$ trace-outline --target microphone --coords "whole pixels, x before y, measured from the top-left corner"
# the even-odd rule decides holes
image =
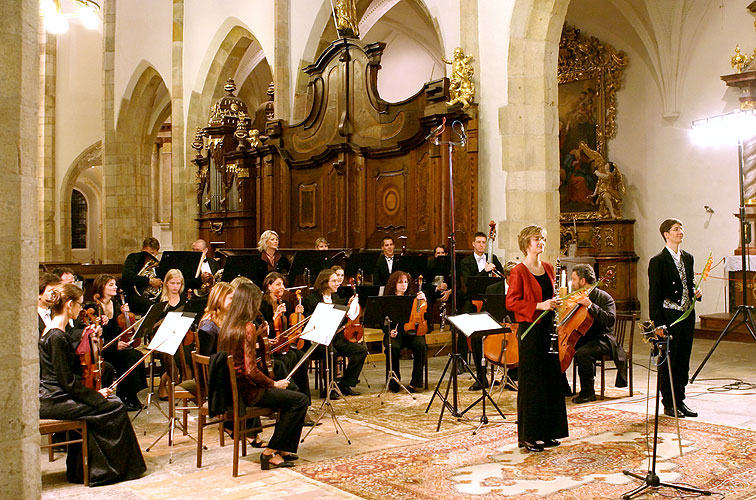
[[[426,137],[425,136],[424,140],[427,140],[433,137],[440,135],[443,131],[445,129],[446,117],[443,117],[442,122],[440,125],[430,131]]]

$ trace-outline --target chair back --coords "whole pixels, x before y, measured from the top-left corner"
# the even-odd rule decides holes
[[[629,338],[630,343],[630,347],[632,347],[632,339],[633,337],[632,332],[633,332],[636,320],[636,314],[632,313],[617,313],[614,331],[617,345],[624,347],[625,338],[628,331],[630,332]]]
[[[209,375],[209,369],[210,357],[201,355],[194,351],[192,353],[192,361],[197,388],[197,404],[201,407],[208,397]]]
[[[237,383],[237,379],[234,364],[234,360],[233,355],[229,354],[227,357],[227,363],[228,369],[231,388],[231,392],[233,404],[233,416],[239,415],[239,395]]]

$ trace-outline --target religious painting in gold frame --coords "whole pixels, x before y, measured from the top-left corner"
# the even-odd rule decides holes
[[[558,95],[560,170],[560,212],[562,220],[599,218],[598,207],[592,195],[596,187],[597,177],[587,156],[580,151],[582,144],[606,157],[607,141],[616,135],[616,93],[621,84],[622,74],[628,60],[626,55],[594,37],[583,35],[579,29],[565,26],[560,40],[558,70]]]

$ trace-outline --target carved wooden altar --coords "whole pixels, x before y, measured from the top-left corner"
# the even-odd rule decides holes
[[[355,38],[343,38],[331,43],[314,63],[303,70],[309,75],[306,116],[302,122],[290,125],[283,120],[261,119],[259,108],[254,119],[232,91],[215,104],[210,122],[198,135],[194,145],[197,150],[199,223],[201,236],[209,241],[223,241],[225,247],[253,247],[261,231],[274,228],[279,234],[281,247],[312,248],[316,237],[325,236],[333,247],[356,248],[379,247],[384,236],[407,235],[409,249],[427,249],[446,242],[449,229],[448,148],[435,146],[425,139],[429,130],[446,118],[448,124],[459,119],[467,128],[468,142],[466,148],[454,148],[454,191],[457,239],[461,248],[467,248],[477,227],[477,110],[474,105],[463,112],[460,105],[448,107],[448,79],[429,82],[417,94],[400,103],[387,103],[377,93],[377,76],[385,43],[363,44]],[[253,147],[249,136],[252,123],[265,123],[262,145]],[[452,129],[448,125],[440,139],[449,140]]]

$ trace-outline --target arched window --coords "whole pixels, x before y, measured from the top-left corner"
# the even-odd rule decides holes
[[[87,248],[87,201],[83,194],[78,189],[73,189],[71,197],[71,211],[72,249],[82,249]]]

